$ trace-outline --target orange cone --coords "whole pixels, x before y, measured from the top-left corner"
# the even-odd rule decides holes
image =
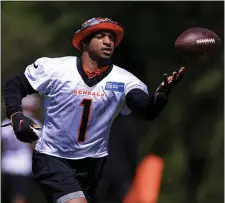
[[[163,159],[156,155],[151,154],[144,158],[144,159],[139,165],[136,171],[136,174],[132,185],[130,190],[123,200],[123,203],[157,203],[158,198],[160,189],[162,175],[164,166]]]

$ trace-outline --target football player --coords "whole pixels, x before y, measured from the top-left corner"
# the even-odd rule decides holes
[[[44,124],[41,136],[37,143],[36,148],[33,154],[33,172],[34,178],[43,191],[48,202],[65,203],[86,203],[93,200],[93,192],[101,176],[101,173],[108,154],[108,140],[111,126],[114,119],[119,113],[126,114],[131,111],[135,114],[145,118],[151,120],[157,117],[167,103],[168,96],[172,88],[179,82],[182,77],[184,72],[184,67],[169,77],[165,74],[162,82],[155,92],[149,94],[146,85],[131,73],[113,64],[110,60],[115,48],[120,44],[124,34],[124,28],[118,23],[106,18],[93,18],[83,23],[81,27],[74,35],[72,43],[81,53],[81,57],[71,56],[56,58],[43,57],[38,59],[26,67],[24,74],[9,79],[5,87],[5,100],[7,115],[11,120],[16,137],[23,142],[31,142],[39,139],[32,128],[36,126],[35,122],[24,115],[21,109],[21,100],[28,94],[38,93],[44,95]]]
[[[13,130],[12,125],[8,125],[7,124],[11,121],[7,118],[2,121],[2,125],[6,125],[6,127],[1,129],[1,134],[2,154],[1,158],[2,184],[2,202],[7,203],[28,203],[28,196],[30,191],[29,189],[31,185],[32,164],[32,151],[34,147],[33,144],[31,145],[28,143],[20,142],[16,137]],[[34,95],[29,95],[22,100],[22,105],[23,113],[33,119],[40,127],[41,125],[40,121],[36,120],[33,115],[34,111],[38,110],[40,107],[40,99],[37,95],[33,94]],[[37,131],[37,135],[41,137],[41,131]]]

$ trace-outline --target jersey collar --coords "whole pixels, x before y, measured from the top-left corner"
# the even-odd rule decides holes
[[[80,75],[85,83],[90,87],[91,87],[97,84],[103,79],[112,71],[113,67],[112,63],[103,73],[92,78],[88,78],[88,77],[85,72],[82,66],[81,59],[80,57],[77,57],[77,68]]]

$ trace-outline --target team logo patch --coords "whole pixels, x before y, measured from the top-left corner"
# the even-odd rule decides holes
[[[124,83],[114,82],[107,82],[105,88],[105,90],[109,90],[119,92],[124,92]]]

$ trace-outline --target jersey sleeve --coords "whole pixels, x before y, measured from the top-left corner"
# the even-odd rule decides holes
[[[33,63],[27,66],[24,74],[25,74],[26,77],[33,89],[37,91],[41,94],[44,94],[50,91],[51,84],[52,80],[52,70],[50,66],[49,58],[45,57],[37,59],[34,63]]]
[[[125,95],[127,95],[127,93],[134,89],[140,89],[147,93],[148,95],[148,89],[146,85],[140,80],[136,77],[132,75],[129,78],[129,79],[126,85],[125,86]]]
[[[148,94],[148,89],[146,85],[140,80],[135,76],[131,74],[129,74],[128,80],[125,86],[125,98],[126,96],[131,90],[136,89],[140,89],[144,91],[144,92]],[[121,110],[121,114],[124,115],[128,115],[132,113],[132,112],[125,103],[125,105],[123,109]]]

